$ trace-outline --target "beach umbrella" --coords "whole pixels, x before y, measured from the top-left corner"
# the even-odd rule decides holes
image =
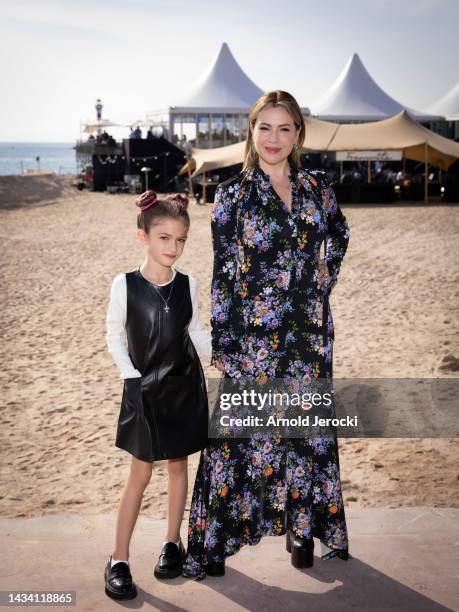
[[[135,120],[137,121],[132,121],[126,124],[125,127],[128,127],[132,129],[136,127],[150,127],[152,123],[151,121],[148,122],[144,120]]]
[[[84,124],[84,133],[90,133],[99,130],[102,128],[111,127],[124,127],[119,124],[115,123],[108,119],[100,119],[102,120],[97,120],[93,122],[89,122]]]

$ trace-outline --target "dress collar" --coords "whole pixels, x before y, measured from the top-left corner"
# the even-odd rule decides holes
[[[272,188],[272,182],[271,178],[261,167],[258,162],[253,167],[249,168],[243,172],[244,176],[244,181],[252,181],[261,189],[266,191]],[[293,163],[289,161],[290,171],[290,178],[292,183],[296,184],[301,175],[301,170],[298,170]]]
[[[257,161],[253,167],[246,169],[241,172],[242,178],[240,185],[241,189],[238,199],[246,199],[250,197],[251,187],[256,187],[259,194],[273,189],[271,177],[263,171]],[[294,194],[301,193],[308,197],[313,193],[320,197],[318,180],[315,174],[302,167],[298,168],[289,160],[290,172],[290,176],[293,184],[292,187]]]

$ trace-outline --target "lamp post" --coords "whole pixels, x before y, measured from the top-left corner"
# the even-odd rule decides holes
[[[167,151],[163,153],[163,192],[167,192],[167,175],[166,177],[167,171],[167,157],[169,156],[169,152]]]
[[[141,168],[141,172],[143,172],[145,176],[145,188],[146,192],[149,188],[148,183],[148,174],[151,170],[151,168],[145,166]]]

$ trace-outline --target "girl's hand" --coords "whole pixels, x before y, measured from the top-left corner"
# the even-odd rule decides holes
[[[142,396],[141,377],[135,377],[133,378],[128,378],[124,380],[124,384],[126,397],[126,403],[134,410],[141,412],[143,408],[142,400]]]
[[[219,371],[225,372],[225,369],[223,363],[222,364],[221,360],[217,360],[215,366]]]

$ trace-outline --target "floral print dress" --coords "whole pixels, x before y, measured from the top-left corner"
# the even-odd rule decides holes
[[[348,245],[349,227],[324,172],[297,169],[290,162],[290,178],[292,186],[292,206],[290,212],[274,188],[270,178],[258,164],[217,186],[211,220],[214,260],[211,294],[212,366],[220,359],[225,368],[224,377],[249,379],[262,383],[270,378],[297,379],[332,379],[333,320],[328,301]],[[288,438],[273,434],[255,433],[249,438],[213,438],[201,453],[190,510],[187,554],[182,575],[199,581],[206,576],[203,565],[233,555],[245,544],[254,545],[265,535],[284,535],[289,528],[299,537],[319,539],[342,559],[348,559],[348,540],[340,479],[339,456],[336,436]],[[326,242],[326,274],[321,275],[320,254],[322,242]]]

